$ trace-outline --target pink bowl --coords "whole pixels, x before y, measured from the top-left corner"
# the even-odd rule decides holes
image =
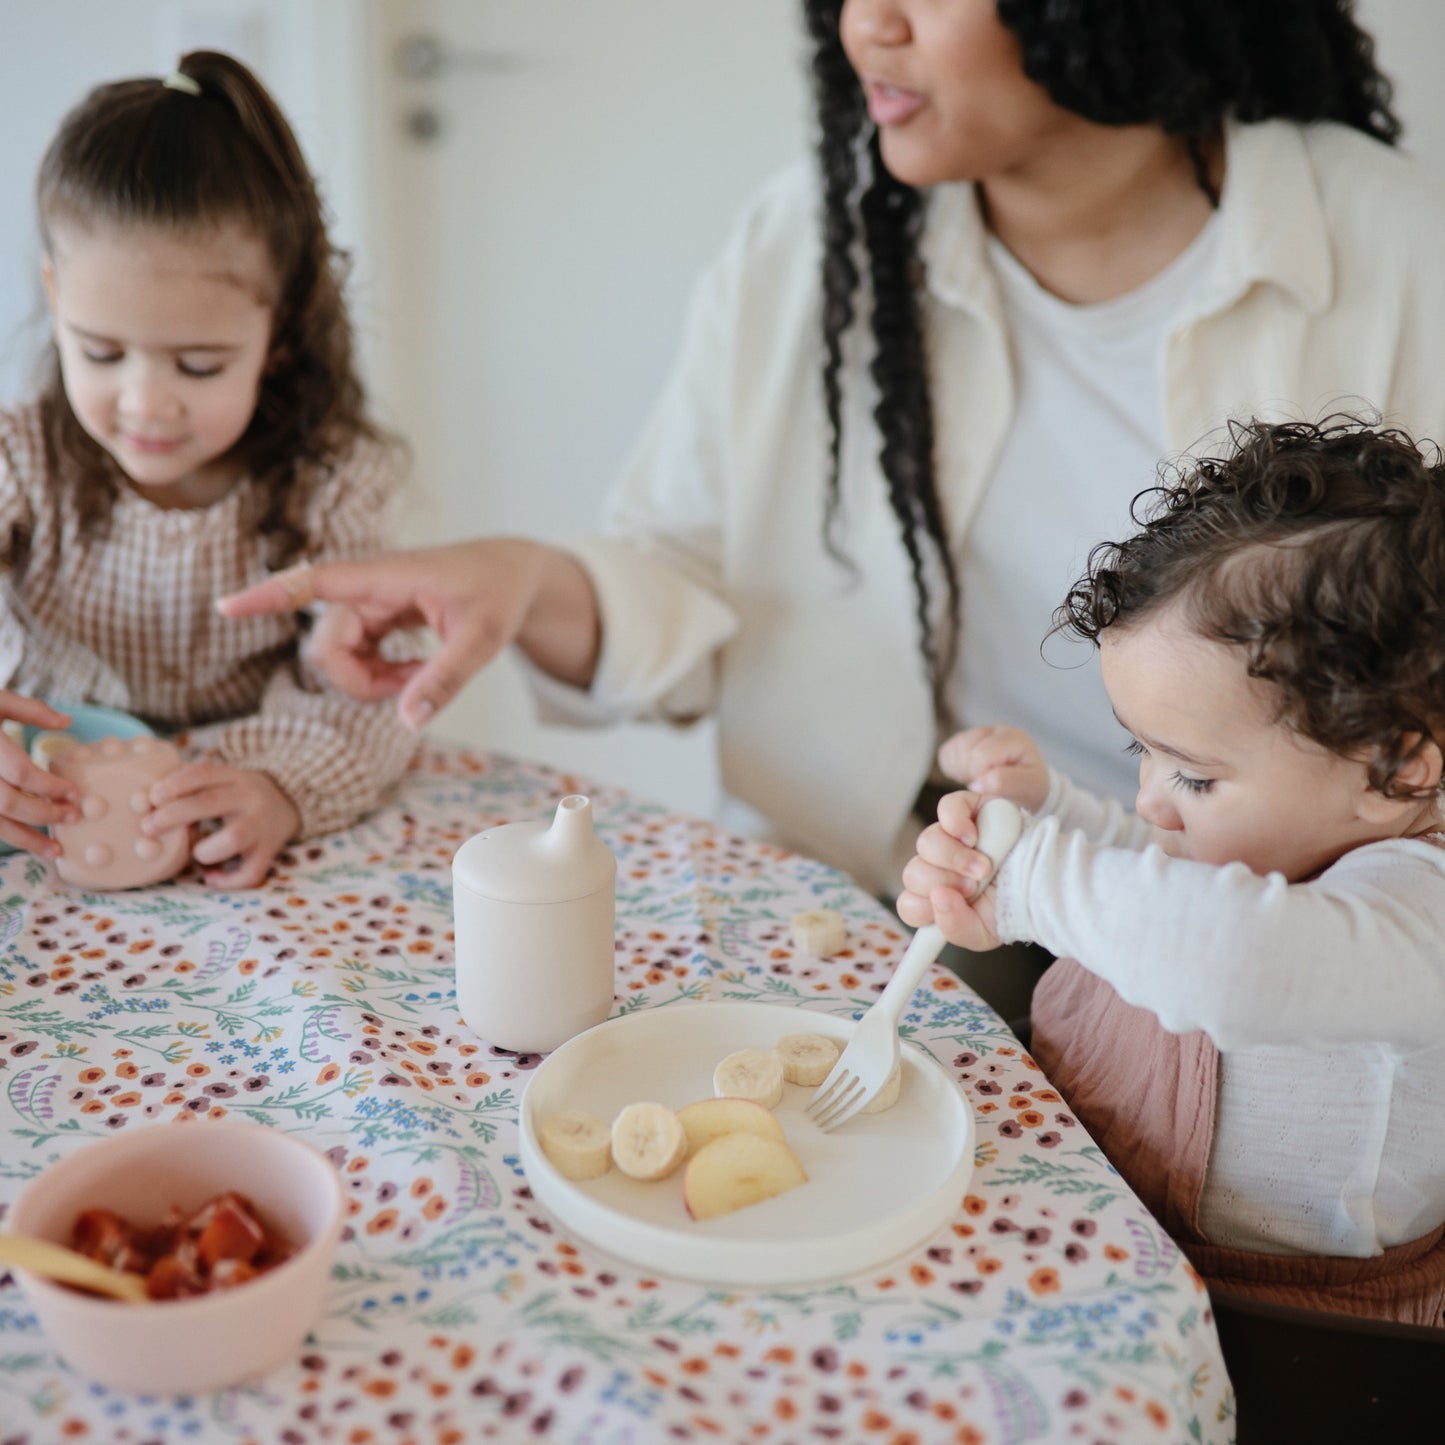
[[[136,1224],[160,1223],[172,1204],[190,1211],[218,1193],[233,1189],[250,1197],[267,1223],[297,1248],[288,1260],[243,1286],[182,1300],[135,1304],[86,1295],[19,1268],[14,1270],[52,1346],[78,1372],[101,1384],[133,1394],[198,1394],[254,1379],[290,1359],[319,1316],[344,1215],[344,1193],[334,1168],[319,1152],[296,1138],[263,1125],[223,1120],[137,1128],[87,1145],[50,1167],[26,1185],[8,1213],[7,1231],[68,1244],[76,1216],[86,1208],[105,1207]]]

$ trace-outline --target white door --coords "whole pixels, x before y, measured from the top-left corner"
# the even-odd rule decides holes
[[[418,495],[407,540],[449,539],[482,532],[558,537],[593,529],[607,488],[664,378],[678,337],[690,283],[720,244],[734,211],[770,172],[801,154],[808,143],[806,70],[796,0],[374,0],[367,14],[371,71],[374,220],[359,279],[373,278],[377,293],[359,298],[376,334],[366,337],[368,368],[385,415],[413,442]],[[680,733],[653,727],[579,731],[538,727],[511,660],[490,667],[432,727],[436,733],[617,782],[691,812],[708,812],[717,787],[711,726]]]

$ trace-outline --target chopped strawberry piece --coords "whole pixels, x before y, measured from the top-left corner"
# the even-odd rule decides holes
[[[259,1223],[248,1213],[230,1203],[223,1203],[212,1212],[197,1241],[197,1247],[201,1259],[208,1267],[224,1260],[237,1260],[251,1262],[264,1245],[265,1234]]]
[[[256,1266],[241,1259],[225,1258],[217,1262],[211,1272],[211,1283],[213,1288],[221,1289],[230,1288],[247,1282],[257,1277],[262,1272]]]
[[[90,1258],[116,1269],[143,1272],[149,1267],[150,1258],[139,1245],[130,1226],[114,1212],[102,1208],[83,1212],[77,1219],[73,1231],[73,1247]]]
[[[201,1275],[193,1253],[178,1251],[164,1256],[153,1265],[147,1276],[147,1294],[151,1300],[172,1300],[206,1293],[207,1283]]]
[[[163,1224],[135,1226],[108,1209],[87,1210],[78,1215],[72,1230],[72,1244],[78,1251],[113,1267],[145,1275],[150,1299],[169,1300],[202,1294],[213,1288],[229,1288],[247,1282],[288,1257],[294,1251],[288,1240],[268,1230],[248,1198],[231,1191],[208,1200],[188,1218],[173,1206]]]

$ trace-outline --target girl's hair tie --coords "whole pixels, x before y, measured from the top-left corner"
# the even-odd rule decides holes
[[[203,93],[199,82],[192,77],[179,70],[175,70],[165,77],[161,82],[164,87],[190,95],[199,97]]]

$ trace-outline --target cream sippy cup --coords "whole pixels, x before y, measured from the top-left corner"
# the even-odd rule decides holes
[[[464,1022],[490,1044],[519,1052],[546,1052],[609,1016],[614,989],[615,858],[593,829],[590,799],[575,794],[562,797],[553,819],[506,824],[474,835],[459,848],[452,862],[457,1001]]]

